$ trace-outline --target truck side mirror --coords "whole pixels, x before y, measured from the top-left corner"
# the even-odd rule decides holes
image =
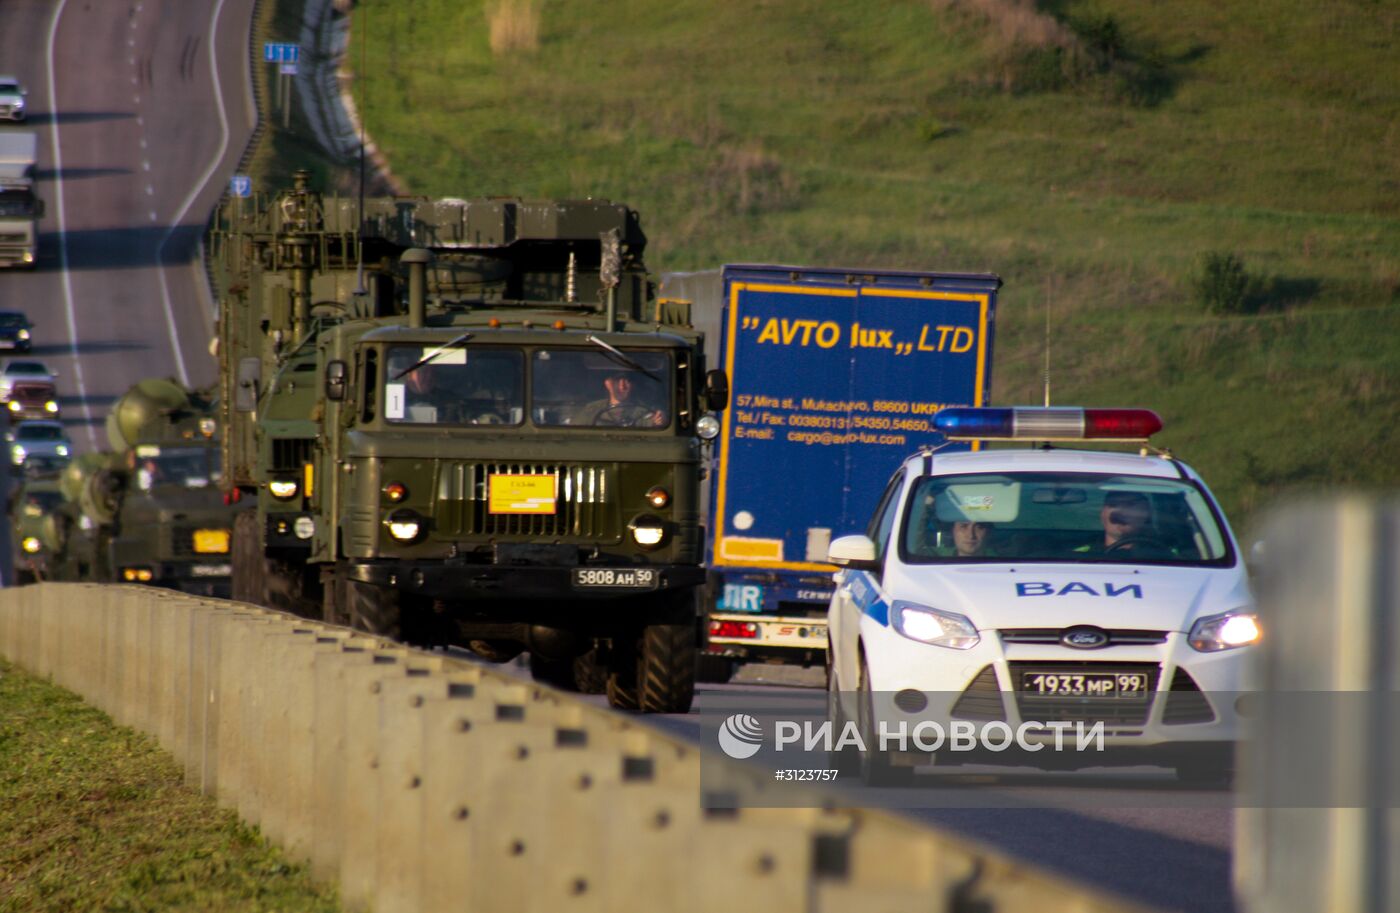
[[[728,407],[730,389],[727,374],[722,370],[715,369],[706,373],[702,396],[707,410],[718,413]]]
[[[234,406],[237,412],[255,412],[259,393],[258,387],[261,370],[261,359],[256,356],[244,357],[238,362],[234,395]]]
[[[346,394],[347,378],[348,371],[346,362],[342,360],[335,360],[327,363],[325,378],[325,394],[328,400],[339,401],[344,400]]]

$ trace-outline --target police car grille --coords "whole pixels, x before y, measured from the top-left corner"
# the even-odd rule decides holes
[[[616,469],[610,464],[497,463],[454,463],[443,466],[438,485],[436,508],[436,529],[440,534],[463,536],[485,535],[489,536],[556,537],[563,539],[613,541],[622,535],[620,512],[616,502]],[[555,511],[551,514],[492,514],[489,509],[488,478],[495,474],[548,475],[555,477]]]
[[[998,630],[1003,643],[1028,644],[1057,644],[1068,628],[1014,628]],[[1168,632],[1164,631],[1133,629],[1104,629],[1109,639],[1104,646],[1143,645],[1161,644],[1166,642]]]
[[[1185,670],[1178,668],[1174,673],[1163,714],[1162,723],[1168,725],[1175,725],[1213,722],[1216,717],[1211,705],[1194,680]]]
[[[1146,723],[1161,671],[1160,665],[1155,663],[1066,662],[1013,661],[1008,664],[1016,692],[1017,705],[1022,719],[1046,722],[1062,721],[1095,723],[1101,721],[1108,725],[1142,725]],[[1147,673],[1147,693],[1142,700],[1077,696],[1058,696],[1042,697],[1020,689],[1025,672],[1043,672],[1061,675],[1088,674]]]
[[[993,666],[989,665],[983,668],[964,691],[953,707],[952,714],[955,718],[980,721],[1005,720],[1006,716],[1002,695]]]

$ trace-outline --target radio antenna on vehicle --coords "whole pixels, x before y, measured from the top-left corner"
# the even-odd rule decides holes
[[[364,244],[364,209],[366,174],[366,158],[365,154],[366,134],[365,122],[366,112],[364,101],[364,81],[366,72],[365,53],[367,24],[363,22],[355,24],[360,32],[361,41],[360,58],[360,69],[356,77],[356,86],[359,96],[356,113],[359,123],[359,194],[357,214],[357,230],[356,257],[357,261],[356,284],[353,294],[362,296],[367,293],[364,280],[363,248]],[[355,12],[367,19],[367,8],[358,5]]]
[[[1045,361],[1044,372],[1044,406],[1048,408],[1051,404],[1050,357],[1051,300],[1053,296],[1054,281],[1052,277],[1050,288],[1047,292],[1045,300],[1045,329],[1044,352]]]

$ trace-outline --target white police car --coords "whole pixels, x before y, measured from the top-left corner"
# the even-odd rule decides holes
[[[857,760],[870,781],[903,782],[929,751],[871,751],[878,726],[940,713],[950,720],[1000,721],[1013,729],[1029,719],[1103,723],[1100,741],[1110,755],[1150,746],[1163,750],[1183,780],[1219,778],[1237,734],[1243,660],[1260,632],[1240,550],[1213,496],[1193,469],[1166,453],[1051,448],[1048,441],[1144,441],[1162,427],[1151,410],[1036,408],[956,408],[940,412],[934,424],[950,440],[1023,440],[1034,447],[950,453],[922,452],[909,457],[891,479],[865,534],[840,537],[830,544],[829,559],[841,568],[829,612],[829,694],[838,729],[853,721],[867,737]],[[1106,755],[1058,755],[1025,753],[1041,766],[1098,766]],[[845,767],[854,760],[849,750],[834,759]]]

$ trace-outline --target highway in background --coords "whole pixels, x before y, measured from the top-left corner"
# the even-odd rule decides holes
[[[0,270],[0,308],[24,310],[35,324],[33,355],[55,369],[64,421],[78,453],[107,447],[104,423],[108,408],[132,383],[145,377],[165,376],[198,386],[214,382],[216,366],[208,347],[214,332],[213,304],[198,253],[205,225],[247,145],[256,120],[249,85],[249,40],[253,0],[6,0],[0,8],[0,73],[16,75],[28,90],[28,121],[0,126],[0,130],[36,132],[39,143],[39,194],[45,205],[37,267],[32,271]],[[11,579],[7,523],[0,535],[0,573]]]
[[[65,420],[79,452],[106,446],[103,421],[110,404],[137,379],[166,375],[197,386],[213,382],[215,365],[207,347],[213,332],[213,308],[197,253],[200,235],[252,132],[253,110],[248,90],[248,39],[252,0],[6,0],[0,11],[0,72],[15,72],[29,89],[30,121],[22,127],[39,133],[41,194],[47,205],[38,268],[32,272],[0,272],[0,307],[24,309],[35,323],[35,354],[57,370]],[[909,813],[1079,879],[1173,910],[1230,910],[1230,812],[1221,809],[1107,807],[1105,789],[1129,807],[1132,787],[1099,786],[1094,809],[976,808],[916,811]],[[762,706],[784,695],[802,701],[820,692],[739,684],[702,687],[697,706]],[[1056,783],[995,780],[991,784],[1030,805],[1072,805],[1074,793]],[[701,739],[697,717],[693,714],[651,720],[692,742]],[[8,525],[4,525],[1,553],[8,577]]]

